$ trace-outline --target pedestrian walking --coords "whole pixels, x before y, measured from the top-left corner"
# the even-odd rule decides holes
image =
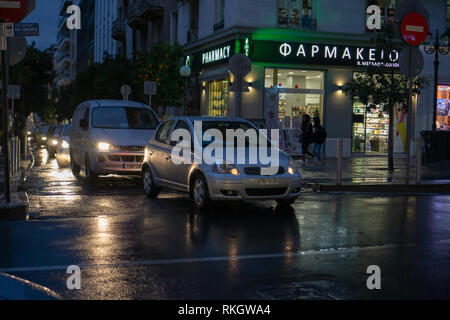
[[[305,163],[306,161],[306,155],[310,155],[313,159],[315,157],[314,154],[309,151],[309,149],[313,141],[313,128],[311,122],[311,117],[308,115],[304,115],[302,119],[302,123],[300,141],[302,145],[302,152],[304,159]]]
[[[319,117],[314,117],[313,122],[314,123],[313,128],[313,152],[317,158],[317,159],[320,163],[324,149],[324,148],[327,137],[327,133],[325,128],[321,125],[321,122]]]

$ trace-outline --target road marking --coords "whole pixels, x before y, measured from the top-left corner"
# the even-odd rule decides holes
[[[398,245],[386,245],[361,247],[333,248],[317,250],[309,250],[303,251],[268,254],[240,255],[232,256],[205,257],[191,258],[159,259],[143,261],[124,262],[99,264],[89,264],[87,265],[77,264],[81,269],[94,268],[103,268],[122,267],[141,266],[170,265],[192,263],[225,262],[226,261],[253,260],[284,258],[298,257],[310,255],[325,254],[342,254],[356,251],[382,249],[393,249],[401,247],[412,247],[416,244],[402,244]],[[55,271],[66,271],[69,265],[42,266],[30,267],[22,267],[6,268],[0,269],[0,273],[34,272]]]

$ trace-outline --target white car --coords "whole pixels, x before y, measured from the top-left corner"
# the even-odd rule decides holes
[[[99,175],[119,174],[128,175],[139,175],[142,167],[145,146],[159,124],[157,116],[151,108],[140,102],[117,100],[94,100],[82,103],[76,109],[73,116],[72,127],[70,134],[70,161],[73,174],[77,177],[82,167],[85,171],[87,182],[94,182]]]
[[[174,161],[173,149],[178,145],[172,141],[172,133],[178,129],[187,130],[192,140],[191,146],[195,144],[194,140],[201,141],[200,146],[204,150],[208,144],[203,141],[195,130],[195,122],[202,124],[202,135],[207,134],[207,130],[211,129],[223,132],[230,130],[258,130],[254,125],[243,119],[231,118],[183,117],[179,117],[162,123],[146,147],[145,156],[142,172],[143,189],[149,198],[156,198],[162,188],[166,188],[188,192],[196,207],[200,209],[206,207],[211,201],[220,200],[228,201],[243,200],[275,200],[281,205],[290,205],[301,195],[302,177],[294,161],[289,155],[278,149],[278,162],[272,175],[263,175],[263,168],[267,168],[267,165],[261,163],[260,159],[253,165],[246,152],[243,162],[236,161],[229,163],[224,158],[215,158],[213,164],[197,161],[178,164]],[[187,158],[197,157],[191,149]],[[235,157],[239,147],[233,145]],[[262,146],[259,140],[258,147]],[[248,146],[243,147],[248,150]]]

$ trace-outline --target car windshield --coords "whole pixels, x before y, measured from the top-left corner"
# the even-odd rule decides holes
[[[43,127],[39,127],[38,132],[41,134],[46,134],[48,132],[49,128],[48,126],[41,126]]]
[[[94,128],[115,129],[140,129],[149,130],[156,129],[159,123],[156,117],[152,111],[146,108],[120,107],[102,107],[98,108],[94,108],[92,116],[92,125]]]
[[[56,127],[53,134],[53,137],[59,137],[60,134],[63,129],[63,127]]]
[[[257,130],[254,126],[247,122],[231,121],[202,121],[202,128],[203,140],[207,140],[202,143],[203,147],[205,147],[212,143],[215,137],[208,137],[208,134],[204,134],[209,130],[212,129],[217,129],[222,133],[223,139],[226,139],[226,134],[227,130],[237,130],[242,129],[246,134],[248,130],[255,130],[255,132],[258,136],[258,147],[261,142],[258,129]],[[245,140],[245,146],[250,146],[250,140],[246,135]],[[265,145],[270,146],[270,142],[265,138]],[[238,140],[235,138],[234,144],[236,148],[237,146]]]
[[[70,136],[70,131],[72,127],[72,125],[66,125],[64,128],[64,129],[61,136],[66,137]]]

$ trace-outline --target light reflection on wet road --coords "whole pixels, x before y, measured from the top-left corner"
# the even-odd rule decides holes
[[[306,193],[290,208],[277,208],[273,202],[217,204],[207,212],[195,212],[186,195],[165,191],[157,201],[149,201],[141,190],[139,178],[121,177],[104,177],[93,187],[72,176],[69,169],[58,169],[56,162],[47,158],[45,150],[36,156],[36,166],[27,182],[32,211],[36,214],[29,222],[0,222],[0,272],[8,272],[51,288],[67,299],[159,299],[282,298],[291,299],[314,298],[450,298],[450,292],[450,196],[395,196],[333,195]],[[383,291],[373,292],[366,289],[366,268],[373,264],[381,266]],[[69,291],[66,287],[66,267],[74,264],[82,267],[82,291]]]

